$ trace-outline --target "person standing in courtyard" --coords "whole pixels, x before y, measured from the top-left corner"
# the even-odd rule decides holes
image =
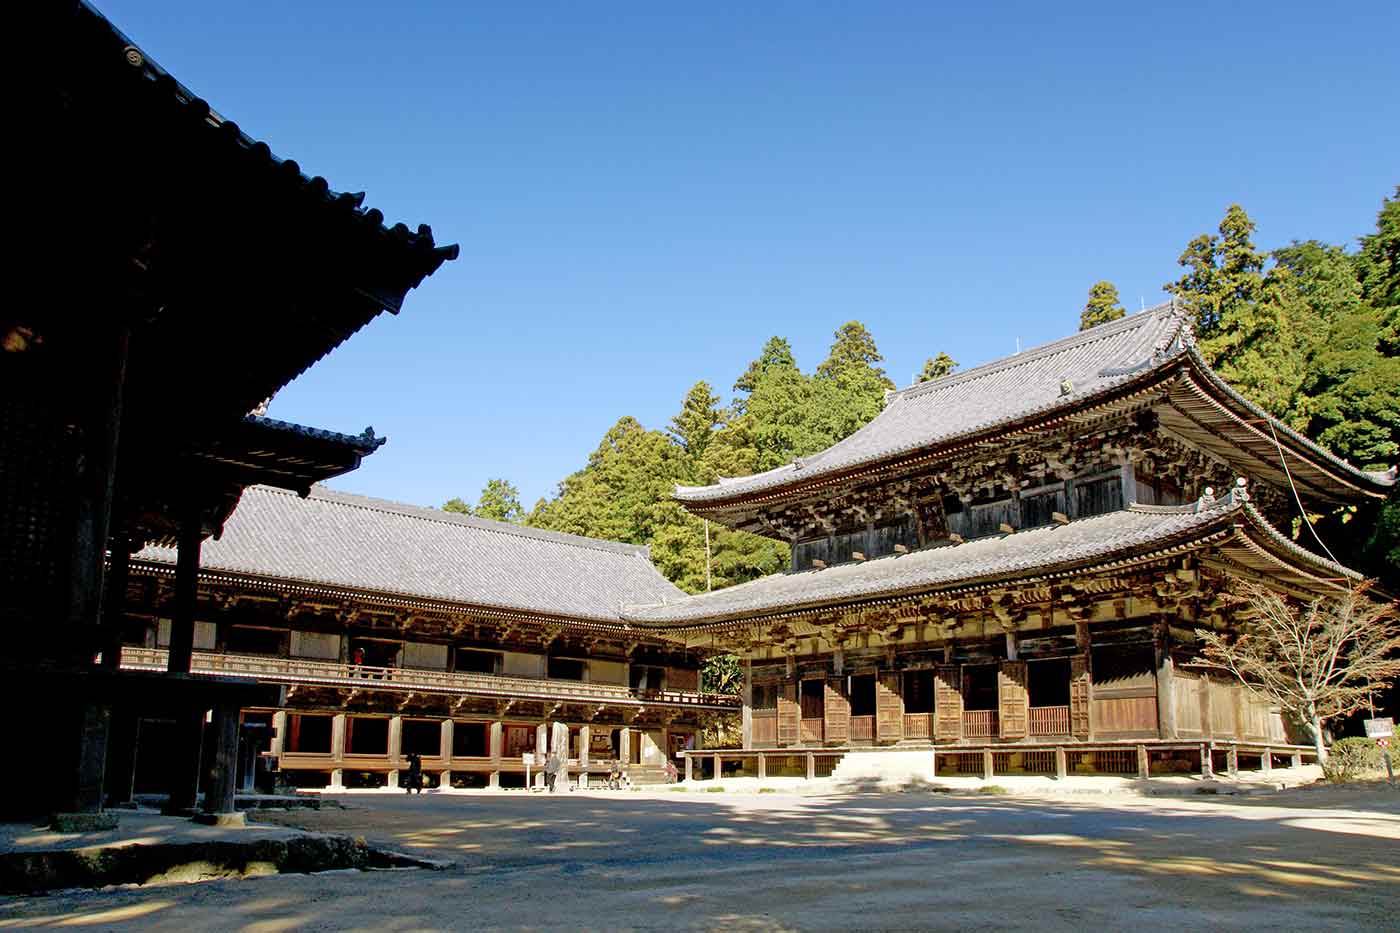
[[[416,792],[421,794],[422,788],[422,763],[421,758],[416,752],[410,752],[407,757],[409,763],[406,776],[405,791],[410,794]]]

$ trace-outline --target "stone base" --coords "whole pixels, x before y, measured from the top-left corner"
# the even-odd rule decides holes
[[[245,812],[241,811],[215,813],[201,812],[196,814],[192,817],[193,821],[201,824],[220,827],[242,827],[247,825]]]
[[[118,827],[119,818],[117,813],[109,811],[92,812],[60,813],[53,815],[50,826],[53,831],[65,833],[96,832],[112,830]]]

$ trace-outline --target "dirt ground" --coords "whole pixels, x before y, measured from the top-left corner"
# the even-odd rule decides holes
[[[1073,799],[905,793],[819,797],[782,794],[615,792],[345,797],[349,809],[270,814],[270,818],[312,829],[354,833],[383,846],[454,862],[446,871],[352,872],[0,899],[0,928],[58,925],[94,928],[287,930],[544,928],[873,929],[1034,927],[1040,931],[1139,928],[1397,929],[1400,921],[1400,791],[1383,786],[1296,790],[1262,798],[1150,798],[1104,795]]]

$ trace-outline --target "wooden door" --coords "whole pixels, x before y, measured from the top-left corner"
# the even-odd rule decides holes
[[[896,741],[903,738],[903,719],[904,705],[900,690],[900,675],[896,673],[885,673],[878,676],[876,683],[876,738],[880,741]]]
[[[1028,717],[1027,662],[1006,660],[1000,663],[998,675],[998,694],[1000,737],[1007,739],[1025,738],[1028,733]]]
[[[956,665],[943,665],[934,668],[935,694],[935,737],[937,741],[958,741],[962,736],[962,721],[963,703],[961,689],[961,668]]]
[[[788,746],[799,744],[800,707],[797,701],[797,684],[789,682],[782,686],[782,692],[777,701],[777,745]]]
[[[1071,655],[1070,688],[1070,707],[1071,729],[1075,738],[1085,740],[1089,738],[1091,731],[1090,715],[1092,691],[1092,678],[1089,668],[1087,654]]]
[[[825,741],[829,743],[848,744],[850,739],[850,702],[841,689],[844,682],[844,678],[834,678],[824,682],[824,723],[823,736]]]

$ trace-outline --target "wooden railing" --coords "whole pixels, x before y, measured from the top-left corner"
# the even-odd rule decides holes
[[[963,711],[963,735],[967,738],[988,738],[996,736],[998,731],[997,712],[993,710]]]
[[[269,681],[402,691],[461,693],[515,698],[610,703],[626,705],[678,705],[733,709],[741,704],[737,697],[669,691],[635,691],[625,686],[603,683],[512,677],[475,673],[369,666],[284,658],[203,652],[194,652],[190,673],[241,677]],[[167,650],[126,646],[122,648],[121,668],[133,670],[166,670]]]
[[[917,713],[911,714],[905,713],[904,718],[904,739],[930,739],[932,734],[933,713]]]
[[[859,742],[873,742],[875,716],[851,716],[850,721],[850,739],[852,743]]]
[[[814,719],[802,719],[800,723],[800,741],[805,742],[819,742],[823,741],[824,733],[824,720],[820,718]]]
[[[1070,715],[1070,708],[1066,706],[1029,707],[1029,735],[1034,736],[1066,736],[1071,734]]]

